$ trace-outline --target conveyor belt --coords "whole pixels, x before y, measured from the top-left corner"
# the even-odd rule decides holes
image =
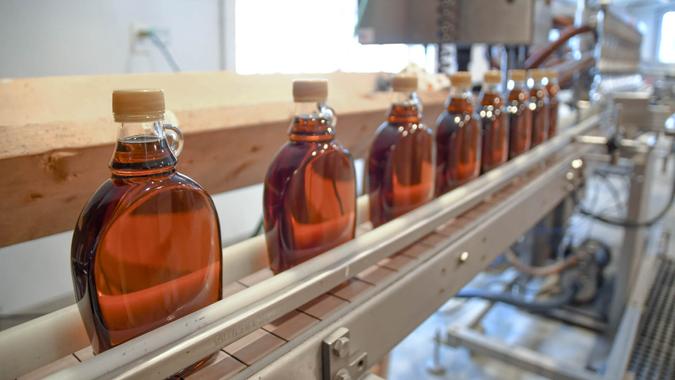
[[[630,371],[635,374],[635,379],[648,380],[675,379],[675,261],[671,259],[663,259],[659,265],[658,273],[651,289],[650,293],[639,329],[637,341],[633,349],[630,366]]]
[[[269,272],[258,268],[248,272],[249,276],[229,278],[225,283],[238,282],[224,291],[226,299],[94,357],[86,346],[76,309],[71,307],[3,332],[0,336],[0,378],[15,378],[38,368],[31,376],[52,374],[57,378],[163,378],[207,355],[218,351],[218,362],[196,374],[201,377],[234,375],[238,378],[320,378],[323,364],[317,361],[326,334],[347,326],[351,333],[351,347],[368,355],[366,363],[374,363],[435,310],[579,184],[579,172],[570,163],[590,149],[571,143],[572,138],[597,126],[601,116],[594,115],[524,155],[464,186],[376,230],[365,232],[356,239],[288,271],[272,277]],[[253,239],[241,260],[254,269],[261,239]]]

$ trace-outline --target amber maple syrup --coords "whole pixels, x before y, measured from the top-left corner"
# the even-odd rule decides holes
[[[390,108],[386,121],[378,129],[370,150],[367,163],[368,173],[368,188],[370,219],[374,228],[408,212],[425,203],[433,197],[433,167],[432,158],[433,140],[432,131],[421,122],[422,106],[415,92],[417,87],[417,78],[413,76],[398,76],[393,79],[394,101]]]
[[[530,108],[532,111],[532,122],[531,147],[535,147],[548,139],[549,120],[548,95],[545,87],[543,81],[545,78],[545,71],[541,70],[531,70],[532,85],[530,89]]]
[[[557,133],[559,106],[558,94],[560,90],[558,83],[558,72],[550,69],[547,73],[547,80],[546,89],[549,97],[548,110],[549,117],[548,118],[549,123],[548,134],[548,139],[554,137]]]
[[[484,77],[483,87],[483,93],[481,98],[479,114],[481,122],[482,130],[481,172],[487,172],[507,161],[508,157],[508,146],[509,142],[508,137],[509,131],[507,114],[503,111],[504,103],[500,93],[499,86],[501,79],[501,73],[498,71],[487,71]]]
[[[292,120],[289,132],[289,142],[280,149],[269,168],[264,182],[264,227],[270,265],[273,272],[279,273],[354,238],[356,222],[356,190],[353,160],[347,149],[335,139],[335,118],[332,110],[323,104],[327,96],[326,81],[294,81],[294,97],[296,101],[296,114]]]
[[[457,72],[450,77],[452,86],[447,108],[438,118],[435,138],[436,144],[436,166],[435,195],[439,196],[477,177],[480,172],[481,148],[481,136],[480,125],[472,103],[471,84],[471,78],[469,72]]]
[[[220,233],[217,215],[211,198],[196,182],[175,170],[176,157],[165,136],[166,125],[161,122],[163,111],[163,95],[158,91],[140,95],[127,91],[114,93],[113,99],[122,102],[126,100],[148,101],[161,96],[162,111],[146,120],[133,114],[125,115],[124,111],[130,109],[123,104],[116,109],[116,121],[122,121],[122,127],[111,163],[112,177],[102,184],[83,209],[74,231],[71,261],[77,302],[95,354],[106,350],[220,300],[222,288]],[[182,372],[193,371],[209,359],[204,359]]]
[[[531,145],[532,115],[532,110],[530,109],[529,94],[525,86],[526,72],[523,70],[509,70],[509,90],[506,108],[509,121],[509,159],[515,158],[529,150]]]

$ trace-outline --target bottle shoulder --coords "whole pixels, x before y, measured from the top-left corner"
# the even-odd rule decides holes
[[[344,159],[352,163],[353,159],[349,150],[345,147],[337,140],[334,139],[327,142],[320,142],[290,141],[283,145],[277,153],[268,168],[266,178],[292,175],[294,171],[316,160],[329,158],[332,160],[337,160]]]
[[[374,153],[390,149],[409,140],[413,140],[418,144],[422,144],[426,141],[431,141],[433,137],[433,131],[423,123],[418,123],[394,124],[385,122],[379,126],[371,143],[371,153]]]
[[[453,130],[458,128],[476,126],[478,118],[478,114],[472,110],[472,112],[452,112],[447,110],[440,114],[436,122],[437,132],[444,130]]]
[[[173,172],[168,174],[151,176],[125,177],[114,176],[106,180],[93,194],[83,209],[80,218],[85,217],[89,214],[99,214],[104,209],[108,210],[107,213],[120,212],[140,201],[146,201],[157,195],[180,191],[183,194],[193,193],[202,197],[210,198],[209,194],[199,184],[189,177],[179,172]]]
[[[376,129],[375,134],[375,139],[383,137],[396,136],[401,136],[405,137],[415,133],[430,134],[432,133],[431,129],[425,124],[421,122],[417,123],[393,123],[385,121]]]

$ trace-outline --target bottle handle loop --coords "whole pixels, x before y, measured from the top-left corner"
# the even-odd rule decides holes
[[[184,144],[184,140],[183,135],[178,125],[178,121],[176,117],[172,112],[167,110],[165,116],[165,122],[162,126],[163,129],[171,150],[175,157],[178,158],[182,152]]]

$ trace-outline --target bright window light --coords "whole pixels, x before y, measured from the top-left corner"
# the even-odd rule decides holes
[[[658,56],[661,63],[675,63],[675,11],[669,11],[663,14],[661,22],[660,38]]]
[[[398,72],[411,62],[428,68],[428,62],[424,47],[419,45],[409,46],[401,44],[383,45],[360,45],[354,34],[354,29],[357,19],[357,1],[353,0],[237,0],[235,4],[235,70],[241,74],[293,73],[324,73],[337,71],[354,72]]]

